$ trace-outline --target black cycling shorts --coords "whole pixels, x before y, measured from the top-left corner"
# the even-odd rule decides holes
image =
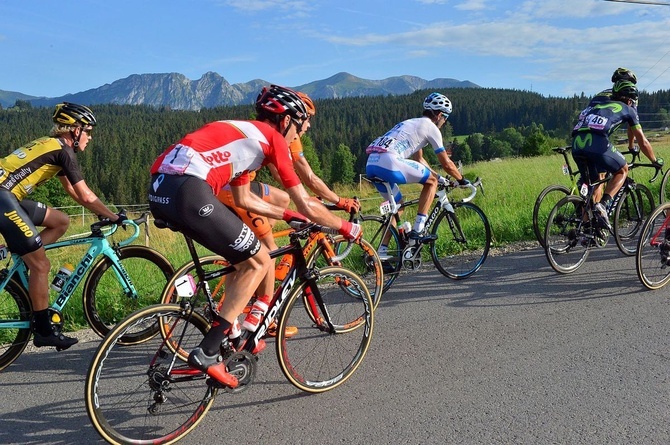
[[[575,141],[573,141],[572,155],[578,168],[582,178],[587,178],[587,168],[591,182],[599,181],[599,174],[606,172],[614,174],[623,168],[626,164],[626,159],[609,141],[608,137],[591,132],[593,144],[583,148],[579,147]]]
[[[210,185],[198,178],[186,175],[182,176],[159,174],[153,175],[149,192],[149,201],[150,209],[154,217],[165,220],[200,244],[234,264],[247,260],[259,252],[261,245],[251,229],[239,219],[236,213],[220,202],[214,194]]]
[[[43,204],[28,200],[19,202],[15,196],[10,192],[4,190],[0,192],[0,234],[2,234],[10,251],[22,256],[35,251],[39,249],[43,246],[39,231],[36,226],[43,222],[47,207]]]

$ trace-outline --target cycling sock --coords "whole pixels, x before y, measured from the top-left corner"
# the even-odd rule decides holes
[[[48,309],[42,310],[33,312],[34,321],[33,324],[33,330],[43,336],[51,335],[51,325],[49,320],[49,316]]]
[[[600,201],[606,208],[608,208],[612,200],[612,197],[608,194],[603,194],[603,195]]]
[[[210,329],[201,342],[199,346],[200,346],[206,355],[211,356],[219,353],[221,344],[224,339],[227,335],[231,327],[231,323],[221,317],[217,317],[213,322]]]
[[[415,220],[414,224],[413,229],[414,230],[419,233],[423,231],[427,217],[427,215],[426,214],[418,213]]]

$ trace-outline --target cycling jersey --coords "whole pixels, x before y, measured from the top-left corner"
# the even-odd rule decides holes
[[[289,188],[299,185],[300,181],[293,168],[286,141],[282,135],[267,123],[256,121],[219,121],[210,123],[187,135],[160,155],[151,167],[152,183],[149,195],[150,209],[155,216],[166,220],[178,227],[183,232],[214,252],[223,256],[233,264],[246,260],[258,252],[260,244],[251,229],[230,209],[216,197],[225,185],[240,186],[250,182],[250,174],[269,162],[277,168],[283,186]]]
[[[428,144],[432,146],[436,154],[444,150],[441,133],[438,127],[427,117],[421,117],[406,120],[399,123],[382,136],[374,140],[366,149],[366,154],[377,153],[393,153],[405,159],[410,157]]]
[[[620,101],[608,100],[601,96],[599,100],[591,102],[588,107],[581,112],[577,123],[572,130],[573,144],[572,155],[578,166],[582,177],[586,177],[587,166],[591,181],[597,180],[600,172],[605,172],[615,173],[625,166],[626,161],[622,154],[618,152],[612,144],[609,138],[623,123],[627,123],[632,129],[641,128],[636,110]]]
[[[257,121],[231,121],[212,122],[187,135],[160,155],[151,167],[151,174],[162,173],[170,175],[188,175],[197,177],[207,182],[217,195],[225,184],[237,186],[250,182],[250,172],[257,170],[267,163],[271,163],[277,167],[283,186],[289,188],[298,185],[300,181],[292,166],[286,142],[281,134],[268,124]]]
[[[391,193],[389,194],[384,184],[374,184],[385,200],[390,200],[391,196],[398,202],[403,198],[397,184],[416,183],[424,184],[431,175],[431,170],[423,164],[409,158],[427,145],[431,145],[436,154],[445,150],[439,128],[428,117],[421,117],[406,120],[398,124],[384,135],[376,139],[367,147],[366,152],[369,156],[366,165],[366,174],[371,177],[377,177],[389,183],[391,187]]]
[[[9,155],[0,159],[0,188],[12,192],[18,200],[22,200],[40,184],[50,179],[55,175],[66,176],[73,185],[83,179],[73,148],[65,144],[59,139],[50,137],[43,137],[27,144],[17,149]]]

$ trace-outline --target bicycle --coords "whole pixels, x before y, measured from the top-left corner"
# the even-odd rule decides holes
[[[426,232],[437,236],[436,240],[412,246],[404,230],[399,232],[399,212],[407,207],[419,204],[419,199],[414,199],[398,204],[393,200],[384,202],[380,207],[381,216],[373,215],[360,215],[364,227],[363,234],[374,247],[378,250],[385,238],[389,238],[387,256],[381,260],[385,264],[383,292],[386,292],[396,279],[403,268],[413,271],[418,270],[424,260],[422,254],[424,246],[428,244],[430,256],[436,268],[446,277],[457,280],[469,277],[480,269],[488,255],[492,239],[489,221],[483,211],[471,201],[477,193],[477,187],[482,187],[480,178],[473,183],[462,187],[452,180],[445,185],[438,185],[437,200],[428,215],[426,223]],[[470,194],[462,199],[450,201],[448,194],[456,188],[469,189]],[[366,178],[367,182],[385,184],[390,196],[390,184],[377,178]]]
[[[569,176],[571,184],[570,187],[564,185],[558,184],[549,185],[542,190],[536,199],[533,209],[532,221],[534,233],[538,241],[543,248],[545,248],[544,239],[547,217],[557,202],[562,198],[576,193],[578,186],[577,182],[579,175],[578,170],[573,169],[568,155],[573,147],[570,146],[552,148],[552,150],[563,155],[564,159],[563,170],[563,174]]]
[[[659,289],[667,284],[670,280],[670,228],[670,202],[665,202],[658,206],[652,213],[643,226],[638,242],[636,258],[636,269],[637,275],[643,285],[649,289],[654,290]]]
[[[360,238],[351,243],[347,241],[340,235],[331,235],[321,231],[315,231],[310,233],[308,238],[303,248],[303,255],[307,261],[308,267],[341,266],[354,272],[362,278],[371,296],[374,310],[379,305],[383,291],[383,266],[375,249],[367,240]],[[178,297],[173,286],[178,277],[195,273],[195,261],[189,261],[177,269],[162,295],[161,300],[164,304],[177,303]],[[205,270],[212,270],[229,264],[223,257],[216,255],[199,257],[198,261]],[[213,297],[221,305],[225,297],[225,275],[208,283]],[[289,237],[294,231],[293,227],[272,233],[275,239]],[[198,302],[194,302],[195,306],[200,308],[204,311],[208,306],[205,297]],[[329,210],[342,210],[333,205],[326,204]],[[352,213],[349,221],[356,221],[356,215]],[[346,250],[347,254],[343,255]]]
[[[124,221],[121,225],[132,227],[134,233],[118,243],[110,243],[108,237],[116,232],[119,225],[108,220],[96,222],[90,226],[91,233],[85,236],[60,241],[44,246],[47,251],[86,244],[90,246],[63,285],[50,307],[52,322],[63,325],[62,311],[82,281],[86,277],[82,292],[84,314],[89,325],[100,337],[104,337],[116,323],[138,308],[158,302],[160,292],[174,272],[172,265],[162,254],[148,247],[130,244],[140,235],[140,224],[146,223],[148,212],[137,219]],[[0,261],[8,260],[7,264],[0,272],[0,371],[8,366],[22,354],[31,336],[32,307],[28,292],[28,269],[19,254],[11,253],[3,246],[0,250]],[[141,341],[153,333],[149,331],[123,338],[123,344]]]
[[[193,241],[184,236],[197,272],[193,286],[186,275],[173,285],[182,297],[179,304],[159,304],[139,310],[118,324],[97,348],[86,376],[85,400],[88,415],[97,432],[110,443],[173,443],[196,427],[210,408],[220,390],[233,394],[248,388],[253,382],[256,371],[256,357],[252,352],[273,321],[277,320],[276,354],[280,368],[291,384],[306,392],[319,393],[338,387],[348,379],[362,362],[371,342],[374,316],[371,298],[362,280],[354,273],[338,266],[308,267],[301,243],[314,231],[328,230],[310,222],[297,228],[290,236],[289,244],[270,253],[273,258],[288,254],[293,255],[293,263],[287,275],[276,290],[268,311],[255,332],[242,332],[243,345],[236,350],[226,338],[222,344],[222,355],[230,373],[237,377],[238,385],[234,388],[224,387],[200,371],[189,367],[186,362],[187,353],[199,344],[210,325],[210,315],[216,312],[216,302],[210,293],[208,282],[231,272],[234,266],[226,266],[214,271],[205,271],[200,265]],[[151,327],[155,330],[158,325],[161,333],[142,343],[117,348],[120,338]],[[190,303],[201,293],[206,296],[209,308],[203,315]],[[284,334],[287,326],[298,326],[298,333],[290,338]]]
[[[545,230],[545,253],[551,267],[559,273],[567,274],[575,271],[586,261],[591,247],[606,247],[611,232],[620,251],[627,256],[635,255],[637,250],[637,238],[646,219],[654,207],[654,200],[651,192],[646,186],[636,183],[629,175],[607,209],[609,218],[613,218],[613,225],[611,229],[602,227],[594,210],[594,193],[597,188],[611,179],[612,175],[608,173],[606,177],[590,184],[582,181],[579,195],[569,195],[559,201],[550,213]],[[629,169],[643,166],[656,168],[656,173],[650,182],[654,181],[662,167],[654,164],[644,164],[635,162],[639,157],[639,152],[626,152],[633,155],[633,160],[629,165]]]

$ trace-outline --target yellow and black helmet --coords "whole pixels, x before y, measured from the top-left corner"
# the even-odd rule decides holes
[[[85,106],[67,102],[57,104],[52,118],[53,122],[57,124],[70,125],[95,126],[97,122],[93,113],[89,108]]]

